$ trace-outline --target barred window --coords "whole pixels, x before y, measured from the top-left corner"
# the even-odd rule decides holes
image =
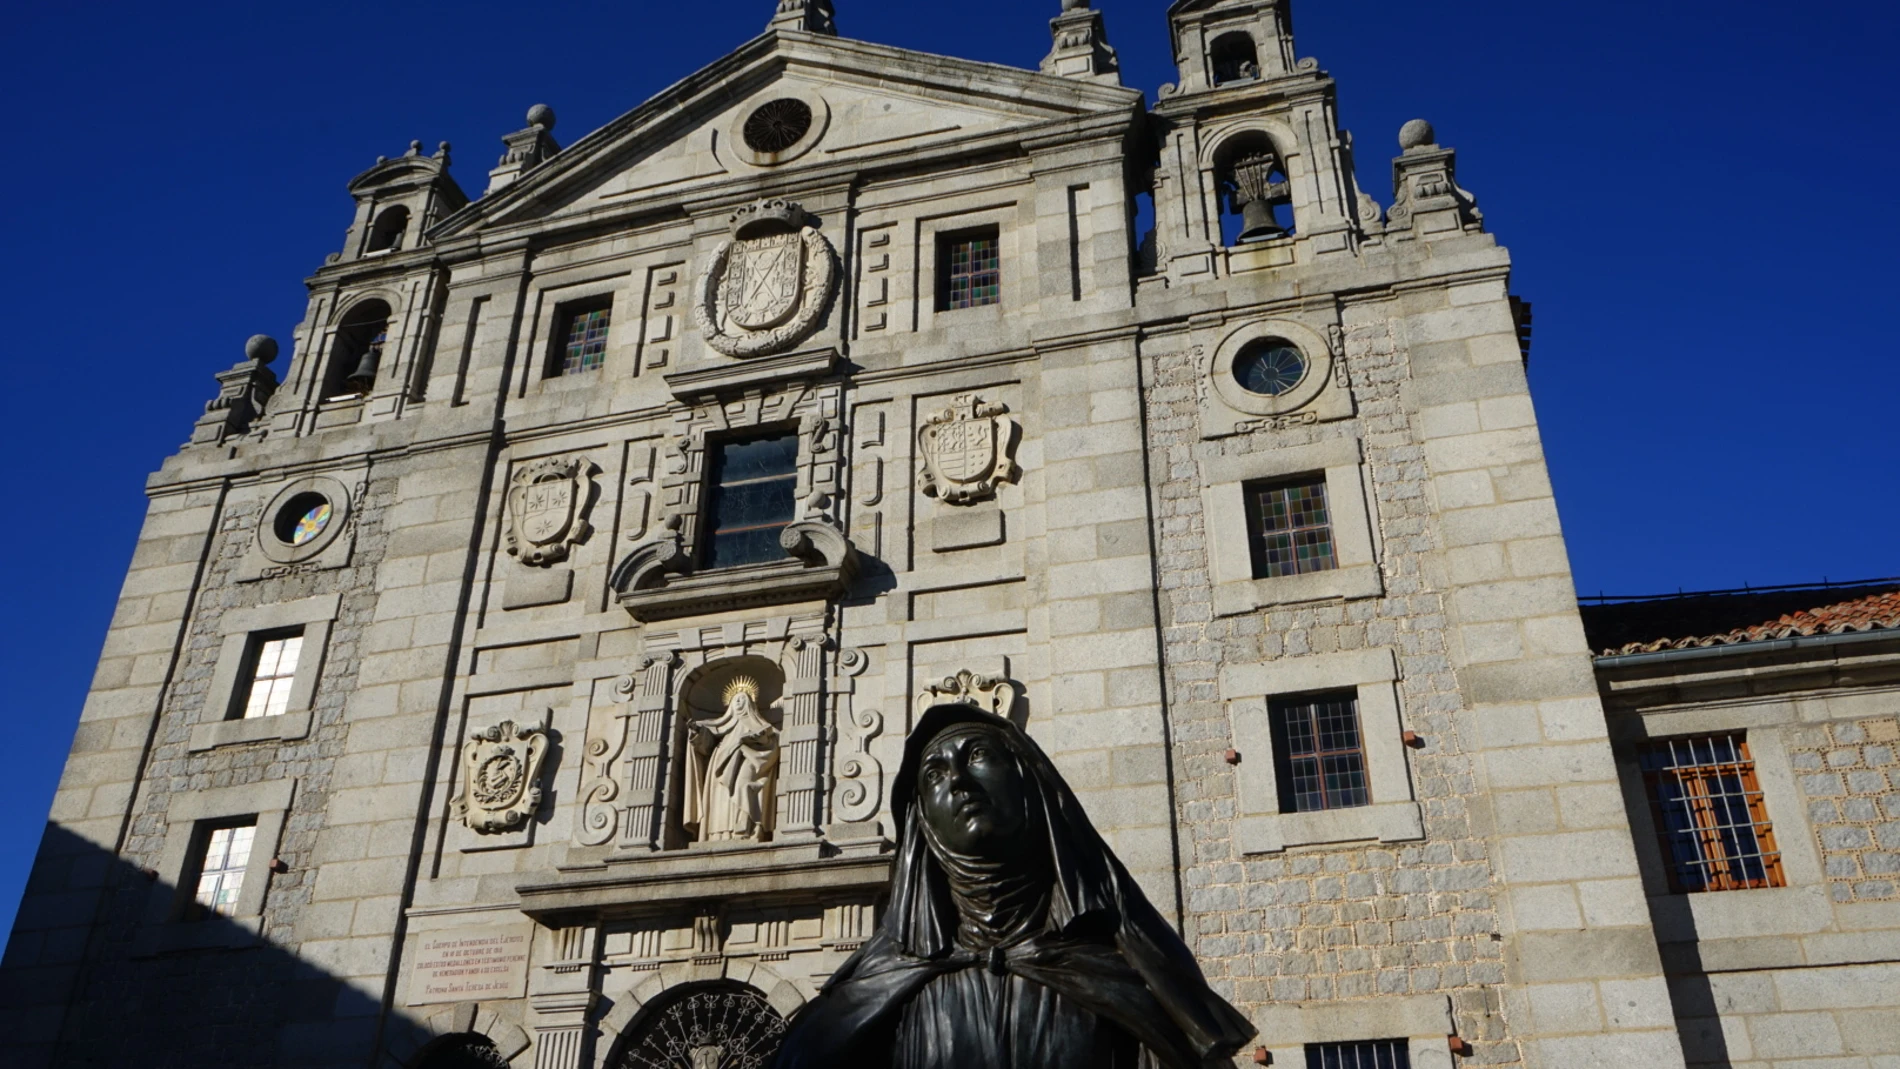
[[[552,370],[553,375],[569,375],[600,370],[604,365],[611,320],[611,299],[564,309],[564,327],[559,337],[564,339],[559,358]]]
[[[941,235],[939,239],[939,273],[941,280],[939,310],[953,310],[1000,304],[1000,239],[998,227],[989,228]]]
[[[1300,813],[1368,806],[1371,802],[1355,691],[1344,691],[1275,701],[1269,705],[1276,771],[1282,813]]]
[[[203,849],[199,855],[195,877],[196,887],[194,899],[196,918],[212,915],[234,916],[254,842],[256,826],[254,822],[210,828],[205,835]]]
[[[1727,735],[1662,741],[1644,748],[1639,758],[1672,890],[1678,894],[1786,886],[1781,862],[1745,735]]]
[[[711,449],[706,524],[711,536],[705,539],[704,566],[711,568],[774,562],[788,558],[779,541],[780,533],[794,520],[797,480],[798,436],[786,435],[772,438],[726,442]]]
[[[243,705],[236,718],[249,719],[280,715],[286,712],[303,645],[303,629],[253,636],[248,686]]]
[[[1337,569],[1325,478],[1320,474],[1287,481],[1248,483],[1244,488],[1255,579],[1307,574]]]
[[[1307,1069],[1410,1069],[1408,1045],[1404,1039],[1327,1044],[1308,1044],[1305,1049]]]

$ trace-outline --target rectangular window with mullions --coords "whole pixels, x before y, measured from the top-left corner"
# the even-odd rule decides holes
[[[1371,802],[1356,691],[1345,691],[1275,700],[1269,706],[1277,784],[1283,813],[1302,813],[1370,806]]]
[[[939,235],[939,310],[954,310],[1000,304],[1000,232],[996,226]]]
[[[1292,480],[1248,483],[1244,488],[1255,579],[1263,579],[1328,571],[1338,568],[1324,475],[1311,475]]]
[[[774,562],[788,559],[779,537],[795,516],[799,438],[795,433],[778,436],[711,444],[708,450],[709,472],[702,559],[705,567],[716,568]]]
[[[1722,735],[1661,741],[1648,746],[1639,754],[1641,767],[1672,891],[1683,893],[1781,887],[1787,885],[1753,761],[1743,735]]]
[[[302,655],[304,628],[254,634],[249,641],[243,685],[229,719],[249,720],[281,715],[286,713]]]
[[[245,822],[206,826],[200,829],[200,845],[194,860],[193,880],[195,887],[189,914],[189,919],[201,919],[211,916],[231,916],[235,914],[255,840],[256,822],[252,819]]]
[[[558,347],[554,359],[550,361],[550,376],[571,375],[600,370],[604,365],[611,320],[611,297],[563,307],[559,318],[560,328],[556,338]]]
[[[1408,1045],[1406,1040],[1387,1040],[1345,1043],[1309,1044],[1305,1047],[1307,1069],[1410,1069]]]

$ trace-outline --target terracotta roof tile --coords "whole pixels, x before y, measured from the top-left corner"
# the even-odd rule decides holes
[[[1604,650],[1604,655],[1612,656],[1731,645],[1751,642],[1900,628],[1900,591],[1891,591],[1821,607],[1784,614],[1776,619],[1718,634],[1676,638],[1662,638],[1646,642],[1635,642]]]

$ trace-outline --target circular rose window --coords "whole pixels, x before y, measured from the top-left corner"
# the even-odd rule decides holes
[[[756,152],[764,154],[782,153],[799,143],[812,130],[814,115],[812,107],[800,99],[783,98],[768,102],[754,111],[743,126],[742,135],[746,145]]]
[[[304,547],[319,538],[328,528],[334,518],[335,511],[330,501],[321,494],[305,493],[295,496],[280,509],[275,520],[274,533],[279,541],[294,548]]]
[[[1308,363],[1301,353],[1288,342],[1278,339],[1263,339],[1248,344],[1234,359],[1233,373],[1240,386],[1250,394],[1272,397],[1278,397],[1296,388],[1306,377]]]

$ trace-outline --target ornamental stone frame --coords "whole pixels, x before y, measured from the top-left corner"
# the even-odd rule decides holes
[[[1219,438],[1251,431],[1321,423],[1350,418],[1354,413],[1341,329],[1335,322],[1327,325],[1324,332],[1289,318],[1277,317],[1243,324],[1227,332],[1216,345],[1196,347],[1202,360],[1201,399],[1203,438]],[[1233,372],[1235,360],[1249,343],[1277,339],[1291,343],[1306,361],[1306,372],[1298,384],[1280,396],[1253,394],[1241,387]]]
[[[793,82],[781,81],[741,106],[721,146],[730,151],[737,160],[756,168],[773,168],[793,161],[810,152],[828,132],[832,117],[830,104],[821,93]],[[805,104],[811,111],[812,119],[810,127],[800,139],[786,149],[773,153],[757,151],[746,142],[745,129],[748,122],[761,107],[781,99],[795,99]]]
[[[150,892],[144,925],[138,933],[136,952],[143,956],[200,948],[250,946],[260,937],[272,862],[276,858],[283,827],[296,791],[296,779],[282,779],[231,787],[179,792],[170,796],[165,815],[166,830],[156,886]],[[187,882],[201,826],[209,822],[254,816],[256,830],[240,893],[232,915],[191,923],[179,920],[193,893]]]
[[[1269,606],[1328,599],[1377,597],[1385,589],[1375,542],[1376,528],[1369,511],[1358,439],[1338,438],[1310,445],[1283,447],[1262,452],[1208,458],[1201,462],[1203,503],[1216,614],[1236,615]],[[1325,477],[1336,565],[1333,570],[1290,576],[1255,578],[1244,490],[1246,482],[1310,474]]]
[[[332,594],[281,604],[226,612],[219,622],[224,635],[209,689],[190,738],[190,751],[197,752],[234,744],[306,738],[312,725],[312,704],[328,644],[329,634],[340,609],[340,594]],[[250,657],[253,636],[302,625],[302,647],[285,712],[278,716],[236,720],[229,715],[236,705],[242,673]]]
[[[340,568],[349,565],[355,540],[354,504],[365,493],[367,470],[352,474],[359,481],[353,489],[337,477],[343,473],[304,476],[279,487],[259,513],[253,547],[245,570],[247,578],[270,578],[303,570]],[[295,546],[277,537],[275,531],[280,514],[298,498],[307,494],[321,495],[333,509],[331,518],[322,531],[303,545]]]
[[[1279,853],[1291,847],[1358,842],[1406,842],[1424,839],[1423,815],[1415,795],[1403,738],[1403,724],[1397,688],[1398,670],[1395,653],[1388,649],[1369,649],[1223,667],[1219,686],[1228,706],[1234,745],[1240,756],[1236,780],[1238,817],[1234,831],[1242,854]],[[1348,689],[1355,692],[1371,802],[1368,806],[1297,814],[1281,813],[1268,704],[1275,697]]]

